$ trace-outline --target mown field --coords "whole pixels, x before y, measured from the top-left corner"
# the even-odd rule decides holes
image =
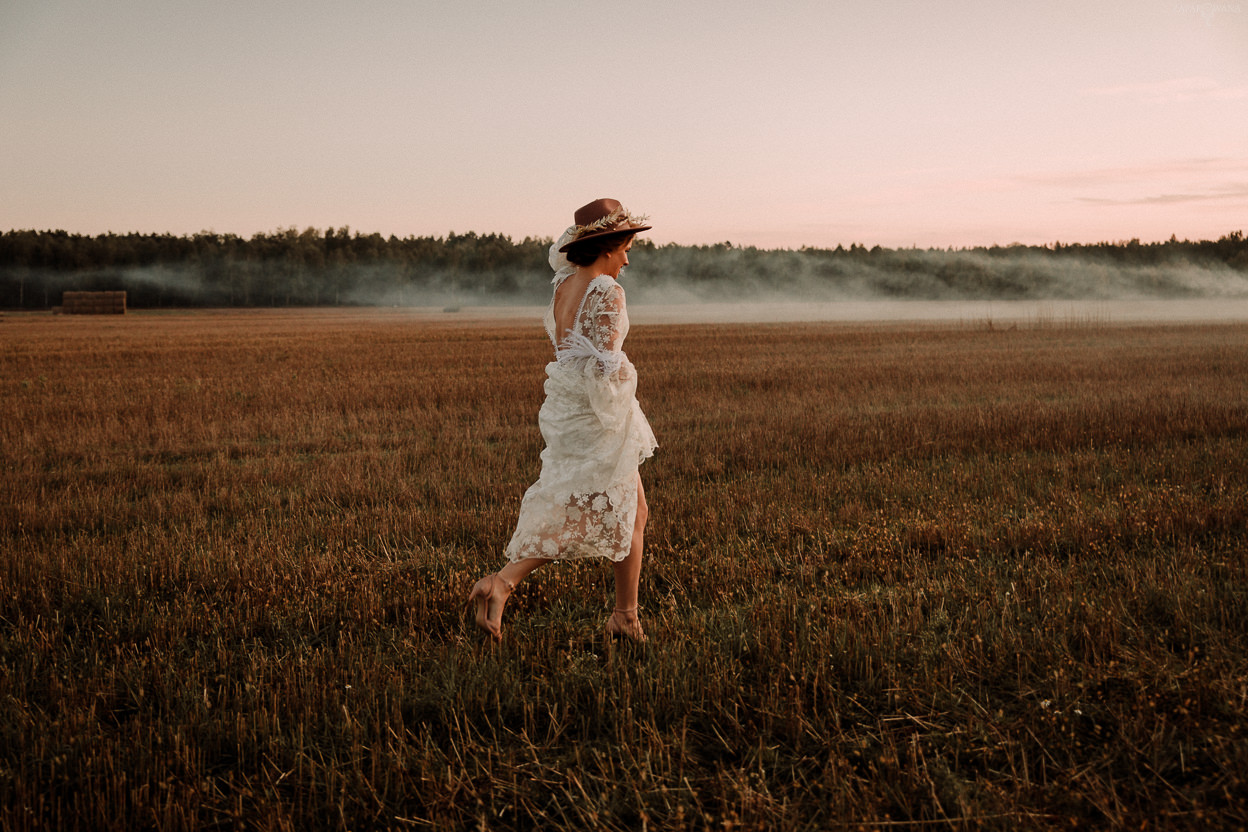
[[[467,324],[356,311],[0,318],[0,829],[861,829],[1244,828],[1248,813],[1248,326],[758,326],[634,327],[628,346],[661,450],[642,469],[652,513],[641,589],[649,646],[606,646],[600,633],[612,601],[610,569],[591,563],[541,569],[508,604],[504,644],[494,650],[472,628],[464,601],[472,580],[497,567],[523,491],[539,471],[536,419],[548,346],[537,323]]]

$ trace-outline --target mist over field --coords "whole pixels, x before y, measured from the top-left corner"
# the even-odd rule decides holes
[[[816,251],[766,251],[726,248],[710,254],[688,249],[659,253],[651,262],[640,257],[626,271],[625,285],[630,289],[630,300],[646,303],[773,302],[900,299],[941,300],[1113,299],[1201,297],[1248,297],[1248,271],[1218,264],[1201,265],[1185,262],[1148,265],[1117,264],[1080,257],[1055,258],[1028,252],[993,255],[974,251],[896,250],[876,257],[839,257]]]
[[[131,307],[399,306],[404,307],[506,306],[544,304],[550,295],[549,240],[528,238],[517,243],[501,235],[452,234],[445,238],[397,238],[342,230],[290,229],[245,240],[231,235],[105,235],[86,237],[58,232],[17,231],[0,234],[0,307],[44,310],[59,305],[61,293],[70,290],[127,290]],[[633,304],[800,303],[895,300],[952,301],[1248,298],[1248,242],[1238,230],[1215,241],[1124,242],[1042,246],[1009,245],[966,249],[887,249],[862,246],[766,250],[723,243],[709,246],[656,245],[639,236],[621,280]]]
[[[1029,254],[995,257],[972,252],[900,251],[884,262],[838,262],[799,251],[753,251],[733,248],[711,253],[687,249],[647,252],[635,257],[619,278],[633,304],[779,303],[900,300],[1074,300],[1248,298],[1248,271],[1223,266],[1182,263],[1147,266],[1120,265],[1079,258],[1052,260]],[[451,274],[430,274],[426,285],[405,285],[397,275],[376,268],[361,271],[343,302],[371,306],[441,306],[450,304],[519,305],[547,302],[550,291],[550,270],[482,275],[482,286],[474,286]]]
[[[1228,267],[1179,263],[1160,266],[1127,266],[1079,259],[1047,260],[1031,255],[995,257],[972,253],[912,252],[890,262],[825,262],[796,251],[748,252],[732,249],[706,257],[691,257],[682,251],[649,264],[638,256],[619,278],[633,304],[779,303],[896,300],[1063,300],[1248,298],[1248,272]],[[227,306],[316,305],[394,306],[523,305],[547,302],[551,289],[549,270],[503,270],[472,274],[429,269],[414,279],[396,264],[349,265],[337,271],[318,289],[311,279],[292,283],[280,268],[253,268],[246,293],[214,280],[201,265],[177,264],[92,270],[74,274],[6,273],[6,282],[27,281],[27,290],[45,294],[57,306],[60,292],[82,288],[116,288],[129,290],[132,298],[157,297],[157,305]]]

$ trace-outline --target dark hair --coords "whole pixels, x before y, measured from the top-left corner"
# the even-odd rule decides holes
[[[613,251],[626,244],[636,233],[622,232],[622,233],[599,236],[580,242],[572,244],[566,252],[567,259],[573,264],[579,266],[590,266],[602,255]]]

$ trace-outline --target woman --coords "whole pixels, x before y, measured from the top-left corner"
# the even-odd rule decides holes
[[[518,583],[539,566],[555,560],[603,556],[614,563],[615,609],[605,624],[608,634],[640,642],[647,640],[636,612],[644,529],[648,513],[638,467],[658,446],[652,431],[635,398],[636,371],[621,348],[629,327],[623,290],[616,281],[627,260],[634,235],[652,227],[642,224],[646,217],[633,217],[614,199],[599,199],[575,211],[575,222],[551,248],[550,264],[556,269],[553,298],[543,321],[556,358],[546,366],[545,399],[538,415],[544,444],[540,477],[524,494],[515,532],[505,551],[509,562],[499,571],[476,582],[470,594],[478,625],[499,641],[503,607]]]

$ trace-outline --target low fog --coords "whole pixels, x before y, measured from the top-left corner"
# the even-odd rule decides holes
[[[824,303],[862,301],[1125,300],[1248,298],[1248,271],[1224,266],[1204,266],[1187,263],[1143,266],[1123,265],[1072,258],[1053,259],[1035,255],[991,256],[973,252],[903,251],[883,263],[821,259],[799,251],[753,251],[727,248],[709,257],[698,251],[663,252],[648,263],[646,252],[633,256],[620,277],[631,304],[662,305]],[[360,273],[340,302],[376,306],[530,305],[550,299],[550,271],[515,272],[483,278],[479,287],[462,275],[429,273],[422,284],[404,282],[379,266]]]
[[[1114,264],[1071,257],[1056,258],[1034,254],[1003,255],[925,250],[899,250],[878,258],[831,257],[799,251],[758,252],[747,249],[727,248],[717,252],[712,263],[681,250],[651,265],[638,256],[621,279],[632,302],[658,304],[723,302],[768,303],[886,300],[999,300],[1248,297],[1248,272],[1224,266],[1199,266],[1188,263],[1143,266]]]

